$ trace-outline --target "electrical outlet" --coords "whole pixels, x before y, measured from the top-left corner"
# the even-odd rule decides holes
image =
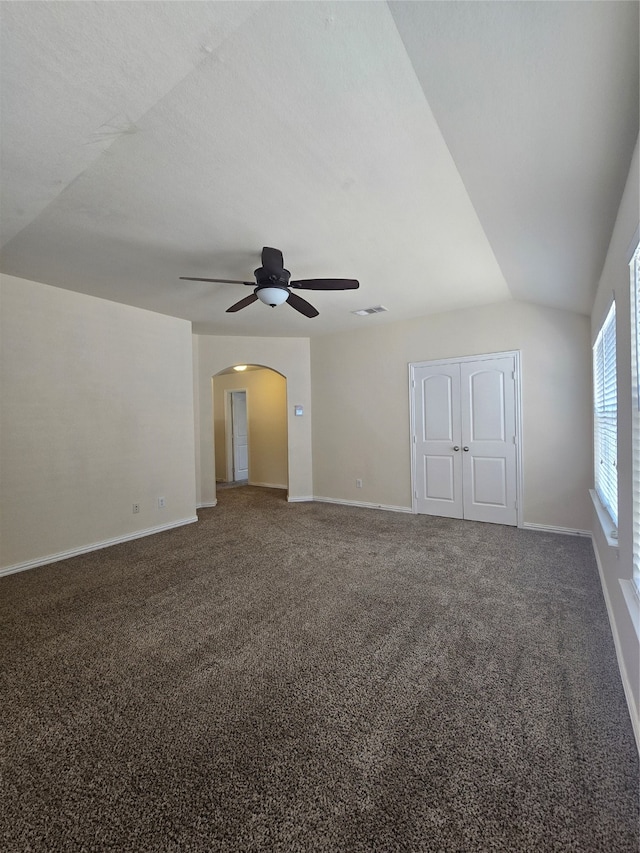
[[[356,479],[356,488],[361,488],[363,487],[363,483],[362,479],[358,479],[360,478]]]
[[[165,508],[166,504],[165,499],[164,497],[159,497],[158,500],[158,508],[160,509]]]
[[[133,514],[139,513],[140,509],[140,505],[138,503],[134,503],[133,506]]]

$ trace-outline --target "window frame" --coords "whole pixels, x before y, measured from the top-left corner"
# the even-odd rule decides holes
[[[613,527],[611,531],[605,531],[608,537],[617,540],[618,510],[618,434],[617,365],[616,361],[617,353],[616,303],[614,298],[601,325],[593,345],[593,420],[594,460],[594,484],[597,497]]]
[[[632,508],[632,577],[636,592],[640,596],[640,241],[637,234],[634,240],[635,248],[630,254],[629,266],[630,286],[631,361],[632,423],[631,436],[632,444],[632,492],[631,496]]]

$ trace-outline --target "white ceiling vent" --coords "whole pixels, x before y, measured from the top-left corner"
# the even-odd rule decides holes
[[[361,316],[366,316],[379,313],[386,312],[388,309],[381,305],[372,307],[358,310],[351,312],[352,313]]]

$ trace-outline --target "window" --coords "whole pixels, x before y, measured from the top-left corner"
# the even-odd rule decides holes
[[[632,463],[633,467],[632,494],[633,529],[633,577],[636,587],[640,592],[640,370],[639,366],[640,356],[640,245],[638,245],[630,262],[631,282],[631,312],[632,388]]]
[[[617,439],[617,387],[616,364],[616,320],[615,303],[613,303],[596,339],[593,351],[594,389],[594,453],[595,487],[599,499],[608,512],[616,528],[618,519]]]

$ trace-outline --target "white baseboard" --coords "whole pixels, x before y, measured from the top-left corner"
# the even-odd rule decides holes
[[[105,548],[113,545],[131,541],[198,521],[197,515],[192,517],[183,519],[146,529],[122,536],[98,542],[28,561],[16,564],[0,569],[0,577],[60,561],[76,556]]]
[[[212,501],[206,502],[201,502],[196,504],[196,509],[207,508],[213,507],[217,506],[217,499]]]
[[[288,496],[287,499],[288,502],[313,502],[315,497],[311,496]]]
[[[320,496],[315,496],[311,499],[318,502],[323,502],[349,506],[353,506],[371,509],[376,509],[397,512],[408,513],[412,513],[412,508],[408,507],[380,504],[370,502],[356,501],[332,498]]]
[[[276,489],[285,490],[289,487],[285,484],[277,484],[261,482],[256,482],[249,479],[248,485]]]
[[[522,529],[526,529],[557,534],[582,536],[591,538],[592,534],[591,531],[569,528],[531,523],[524,522],[521,526]]]
[[[605,581],[603,569],[595,539],[592,538],[593,549],[595,556],[610,626],[614,642],[618,665],[636,742],[637,747],[640,754],[640,710],[636,703],[631,683],[625,666],[620,639],[618,632],[613,609]]]
[[[312,501],[359,507],[412,514],[414,510],[410,507],[381,504],[376,503],[333,498],[316,495],[312,497],[288,497],[289,502],[298,501]],[[591,538],[592,534],[590,530],[584,530],[530,523],[523,523],[521,527],[527,529],[558,534],[581,536]]]

